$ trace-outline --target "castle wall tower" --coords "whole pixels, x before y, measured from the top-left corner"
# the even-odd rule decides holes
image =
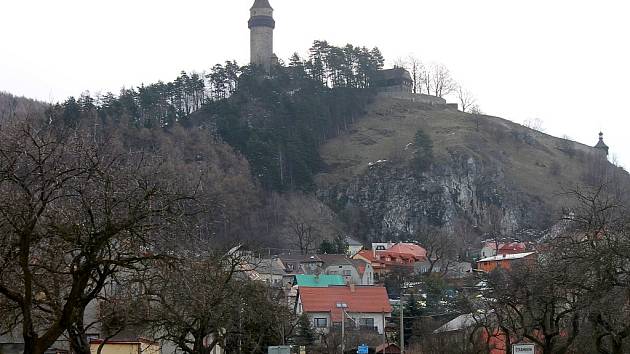
[[[273,33],[275,26],[275,21],[273,18],[273,9],[270,5],[268,0],[256,0],[250,10],[250,18],[248,24],[250,31],[250,63],[262,66],[265,71],[269,72],[271,67],[273,54]]]

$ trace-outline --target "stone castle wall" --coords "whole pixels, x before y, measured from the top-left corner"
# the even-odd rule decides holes
[[[434,96],[423,94],[416,94],[407,92],[395,91],[383,91],[378,94],[379,96],[404,100],[426,104],[435,105],[446,105],[447,103],[445,99]]]

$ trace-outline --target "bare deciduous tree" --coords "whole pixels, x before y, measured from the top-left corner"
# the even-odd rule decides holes
[[[544,123],[542,119],[538,118],[534,118],[532,119],[528,119],[524,121],[523,125],[528,128],[541,132],[545,132]]]
[[[439,265],[441,274],[446,274],[450,266],[457,256],[456,253],[457,249],[454,245],[453,238],[445,232],[432,227],[426,227],[419,229],[416,235],[416,240],[425,248],[427,260],[430,263],[426,273],[433,274],[435,267]]]
[[[475,121],[476,130],[479,131],[481,121],[481,117],[483,114],[483,113],[480,108],[476,103],[475,105],[471,106],[470,109],[470,113]]]
[[[232,327],[234,306],[239,306],[235,294],[239,292],[237,273],[241,273],[244,260],[236,253],[231,252],[217,253],[202,248],[197,251],[186,250],[178,256],[179,260],[173,264],[155,264],[155,274],[147,285],[147,295],[151,299],[152,312],[148,319],[156,338],[172,341],[179,349],[187,353],[208,354],[218,345],[224,346],[226,328]]]
[[[441,98],[448,95],[456,90],[457,85],[450,72],[444,65],[440,64],[434,63],[426,73],[425,82],[425,88],[427,92]]]
[[[250,279],[254,270],[248,266],[249,258],[236,248],[226,251],[214,250],[209,243],[199,243],[192,249],[186,249],[179,251],[178,261],[171,264],[156,264],[155,273],[145,295],[151,300],[151,311],[147,319],[154,333],[154,337],[175,343],[182,352],[193,354],[208,354],[214,352],[214,348],[219,346],[231,352],[261,353],[264,346],[284,342],[292,335],[295,319],[289,312],[289,308],[276,298],[268,286]]]
[[[627,212],[628,198],[628,185],[621,180],[612,180],[599,186],[575,188],[566,193],[568,209],[564,212],[567,229],[552,241],[555,266],[563,275],[564,279],[580,290],[571,295],[580,300],[584,307],[584,315],[593,329],[594,346],[599,353],[621,354],[629,350],[630,326],[630,270],[630,219]]]
[[[564,274],[555,270],[553,258],[536,264],[529,264],[525,262],[517,265],[510,271],[499,270],[490,274],[489,283],[493,290],[491,300],[487,301],[488,307],[495,317],[497,326],[504,332],[506,339],[519,341],[526,340],[536,344],[544,354],[561,353],[567,353],[580,332],[579,316],[580,304],[572,294],[574,289],[565,280]]]
[[[413,83],[412,90],[413,93],[422,93],[422,86],[421,77],[424,70],[424,66],[421,60],[413,55],[409,55],[407,59],[408,66],[412,79]]]
[[[460,85],[458,85],[456,91],[462,112],[468,113],[472,111],[471,110],[476,104],[476,100],[474,96],[473,96],[471,92],[465,89]]]
[[[289,244],[296,248],[304,255],[314,250],[320,243],[322,239],[333,239],[338,234],[340,229],[336,223],[332,211],[315,198],[299,193],[295,193],[287,196],[287,200],[283,204],[284,212],[285,213],[283,227],[281,231],[285,236]]]
[[[173,232],[187,212],[190,196],[183,194],[184,186],[175,187],[168,178],[172,173],[161,157],[140,152],[132,153],[123,150],[114,142],[106,143],[84,131],[68,130],[38,123],[20,123],[12,126],[3,126],[0,132],[0,192],[3,196],[0,207],[0,301],[18,310],[18,316],[12,324],[23,336],[25,353],[43,354],[64,332],[68,333],[73,350],[78,353],[89,353],[83,320],[86,306],[98,297],[101,291],[114,274],[124,269],[131,271],[145,266],[147,260],[158,257],[156,246],[158,239]]]

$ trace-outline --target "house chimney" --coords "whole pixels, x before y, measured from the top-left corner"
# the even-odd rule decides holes
[[[355,284],[350,284],[350,289],[351,293],[354,293],[356,289]]]

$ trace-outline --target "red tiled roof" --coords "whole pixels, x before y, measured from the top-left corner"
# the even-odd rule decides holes
[[[359,251],[358,254],[356,254],[366,259],[371,262],[375,261],[374,252],[371,250],[363,250]]]
[[[426,258],[426,250],[418,245],[410,243],[399,243],[384,251],[382,251],[391,254],[399,254],[402,256],[411,256],[415,258]]]
[[[503,250],[525,250],[526,246],[524,243],[521,243],[514,242],[510,243],[507,243],[503,245],[501,245],[500,249]]]
[[[333,286],[325,288],[314,288],[302,287],[298,290],[304,312],[320,312],[331,313],[332,322],[340,322],[342,318],[341,309],[336,307],[337,303],[344,303],[348,306],[346,310],[347,313],[390,313],[392,309],[389,302],[387,293],[385,287],[369,286],[355,286],[353,291],[351,286]]]
[[[487,242],[483,245],[486,247],[493,248],[497,248],[499,254],[520,253],[524,252],[527,247],[525,243],[519,242],[510,242],[506,243],[502,242],[497,245],[493,242]]]
[[[375,352],[378,354],[381,353],[385,353],[384,349],[387,349],[386,353],[392,353],[392,354],[396,353],[398,354],[400,353],[400,349],[397,344],[392,343],[388,343],[386,344],[382,344],[377,347]]]

